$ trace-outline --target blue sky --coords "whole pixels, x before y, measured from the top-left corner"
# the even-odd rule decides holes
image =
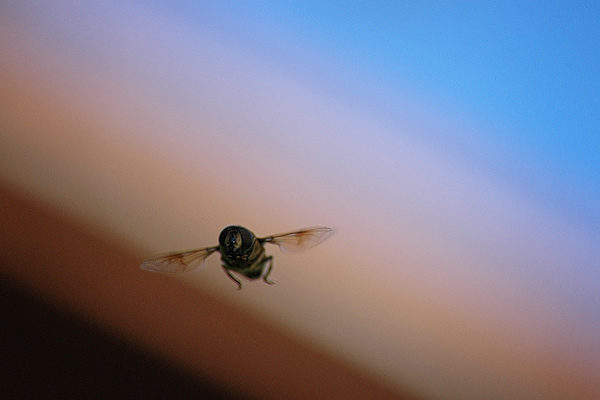
[[[426,140],[439,143],[459,158],[465,159],[498,181],[526,194],[597,232],[600,228],[600,139],[599,96],[600,90],[600,35],[598,6],[590,3],[539,3],[505,2],[458,5],[452,2],[416,2],[399,4],[395,2],[215,2],[209,3],[179,2],[173,3],[173,12],[188,19],[200,29],[228,43],[255,51],[257,57],[268,60],[282,71],[332,94],[352,99],[395,125],[407,98],[414,98],[414,107],[441,115],[434,135]],[[451,127],[465,123],[476,130],[475,134],[464,134]]]

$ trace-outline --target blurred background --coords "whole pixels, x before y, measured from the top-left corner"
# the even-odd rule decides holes
[[[66,1],[48,2],[4,1],[0,6],[0,174],[2,209],[2,285],[5,321],[3,366],[13,394],[35,389],[45,394],[59,387],[70,397],[101,386],[109,394],[186,393],[209,398],[285,398],[556,399],[600,397],[600,101],[600,11],[594,3],[552,3],[490,2],[464,6],[448,2],[389,2]],[[223,272],[215,254],[202,272],[175,277],[139,270],[140,261],[158,252],[216,245],[222,227],[241,223],[261,237],[317,224],[332,227],[336,235],[306,253],[287,255],[274,248],[273,286],[248,281],[240,292]]]

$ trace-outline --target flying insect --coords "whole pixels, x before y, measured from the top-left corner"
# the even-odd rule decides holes
[[[141,265],[142,269],[152,271],[178,274],[204,268],[207,257],[216,252],[220,252],[222,267],[225,272],[238,286],[238,290],[242,288],[242,282],[232,272],[236,273],[250,280],[262,279],[265,283],[271,284],[275,283],[268,278],[273,266],[273,256],[267,256],[264,244],[275,244],[284,252],[294,252],[310,249],[330,237],[333,233],[332,229],[325,227],[312,227],[261,238],[257,238],[254,233],[245,227],[232,225],[223,229],[219,236],[219,244],[215,246],[188,250],[163,253],[146,260]]]

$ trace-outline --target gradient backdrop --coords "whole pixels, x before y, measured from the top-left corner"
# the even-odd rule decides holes
[[[223,226],[241,223],[262,236],[311,225],[327,225],[337,230],[326,243],[302,255],[283,255],[275,247],[274,286],[248,282],[240,293],[222,272],[214,255],[203,272],[182,277],[192,286],[215,293],[301,339],[335,354],[391,388],[405,387],[435,399],[600,398],[600,36],[600,9],[592,2],[484,2],[462,6],[450,2],[206,2],[4,1],[0,7],[0,178],[130,244],[142,257],[163,251],[214,245]]]

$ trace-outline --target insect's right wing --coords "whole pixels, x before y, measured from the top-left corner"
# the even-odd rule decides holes
[[[146,260],[141,264],[141,268],[150,271],[174,273],[182,273],[191,271],[197,269],[202,269],[208,256],[218,250],[218,246],[206,248],[172,252],[160,254]]]
[[[334,232],[331,228],[323,227],[310,227],[295,231],[276,235],[259,239],[260,242],[276,244],[284,252],[294,252],[306,250],[315,246],[330,237]]]

